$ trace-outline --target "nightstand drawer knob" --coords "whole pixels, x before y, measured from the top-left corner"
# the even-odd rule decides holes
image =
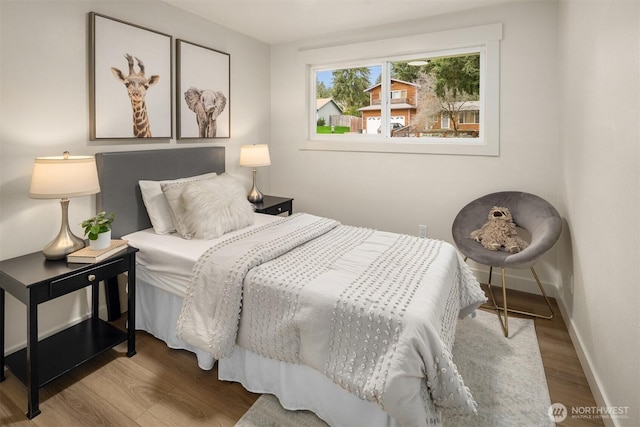
[[[94,274],[89,274],[88,277],[88,281],[92,282],[93,281],[97,278],[96,277]]]

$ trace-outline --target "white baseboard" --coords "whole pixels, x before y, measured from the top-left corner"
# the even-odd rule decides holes
[[[529,270],[516,270],[506,269],[506,274],[505,274],[507,289],[511,289],[524,292],[538,295],[542,295],[536,282]],[[549,297],[557,298],[559,293],[555,284],[541,280],[542,285]],[[482,283],[487,283],[488,279],[488,270],[483,270],[471,267],[471,269],[477,279]],[[501,287],[501,277],[500,268],[494,268],[492,276],[492,285]],[[528,272],[528,277],[515,276],[511,272],[514,271],[519,271],[526,275]]]
[[[563,300],[559,297],[557,301],[564,321],[567,328],[574,347],[588,383],[598,407],[608,408],[613,406],[602,391],[601,382],[597,373],[593,368],[593,365],[590,357],[583,346],[581,337],[573,321],[570,317]],[[617,419],[609,417],[602,417],[604,424],[608,427],[614,427],[618,426]]]
[[[89,311],[69,319],[62,324],[53,325],[43,330],[39,328],[43,325],[39,323],[38,338],[40,341],[90,318],[92,313]],[[105,298],[104,285],[99,286],[99,301],[98,314],[101,319],[108,319],[108,313]],[[27,346],[27,340],[26,338],[14,344],[7,347],[5,342],[5,355],[9,355],[16,351],[23,349]],[[125,289],[124,304],[124,311],[126,311],[127,306],[126,304],[127,298]],[[86,294],[89,299],[88,304],[90,310],[90,292],[88,289]],[[78,296],[78,298],[82,298],[82,296]]]
[[[84,315],[70,319],[65,324],[57,325],[48,329],[43,331],[39,330],[38,333],[38,340],[40,341],[66,329],[67,329],[91,317],[91,313],[85,313]],[[27,338],[9,347],[5,347],[5,355],[9,355],[16,351],[23,349],[27,346]],[[106,311],[106,305],[105,307],[105,313]]]

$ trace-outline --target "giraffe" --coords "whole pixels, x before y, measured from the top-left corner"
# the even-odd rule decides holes
[[[129,53],[125,55],[129,66],[129,75],[125,77],[119,69],[112,67],[111,70],[114,76],[125,85],[133,108],[133,133],[135,138],[148,138],[152,137],[146,106],[145,101],[145,96],[148,88],[158,82],[160,77],[157,75],[152,75],[148,80],[145,76],[144,64],[139,58],[135,57],[139,68],[138,74],[134,70],[134,58]]]

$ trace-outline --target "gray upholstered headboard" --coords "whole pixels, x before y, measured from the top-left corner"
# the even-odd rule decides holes
[[[116,239],[128,233],[152,227],[143,202],[138,180],[164,180],[180,178],[211,172],[221,173],[225,172],[225,147],[197,147],[189,148],[99,153],[95,155],[101,190],[97,197],[97,211],[115,212],[116,218],[112,230],[112,234]]]

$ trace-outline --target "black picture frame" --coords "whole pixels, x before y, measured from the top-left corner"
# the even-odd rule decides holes
[[[90,111],[90,140],[110,140],[171,139],[173,135],[173,95],[172,49],[173,37],[156,31],[93,12],[89,12],[90,37],[89,51]]]
[[[176,64],[177,82],[176,87],[177,139],[200,139],[227,138],[231,136],[230,123],[230,54],[183,40],[176,39]]]

